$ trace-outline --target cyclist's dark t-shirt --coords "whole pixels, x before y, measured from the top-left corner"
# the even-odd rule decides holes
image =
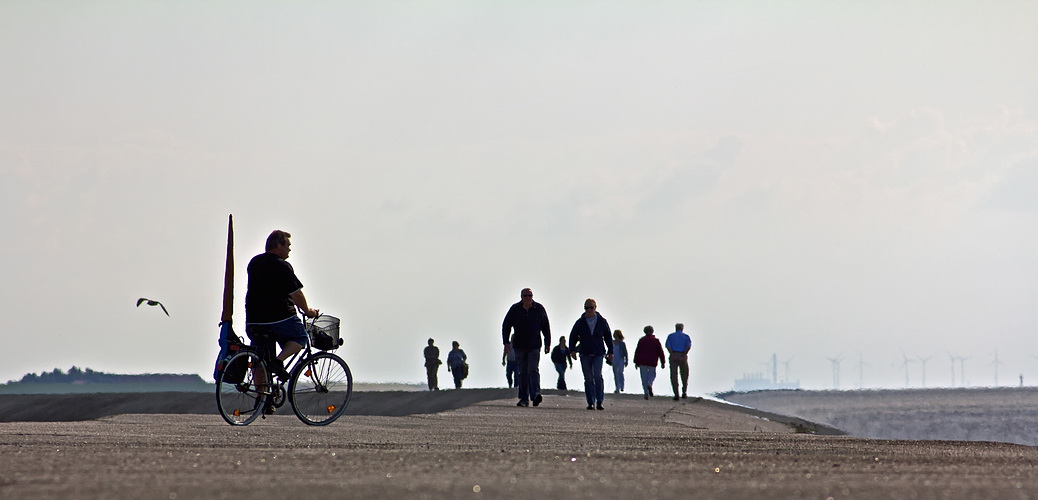
[[[289,297],[291,293],[300,290],[303,286],[296,276],[293,267],[286,261],[274,254],[268,252],[255,256],[248,265],[248,284],[246,296],[246,324],[265,323],[272,323],[284,320],[296,315],[295,306]]]

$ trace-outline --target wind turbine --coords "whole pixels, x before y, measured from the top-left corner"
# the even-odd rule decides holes
[[[869,365],[863,361],[863,356],[859,351],[859,361],[857,367],[859,370],[859,388],[864,388],[863,368]]]
[[[956,357],[952,353],[948,352],[950,360],[951,372],[951,383],[950,387],[955,387],[955,363]]]
[[[957,357],[960,364],[960,379],[962,387],[966,387],[965,376],[964,362],[971,357]]]
[[[789,363],[795,356],[795,355],[788,358],[781,363],[784,365],[784,382],[788,383],[789,381]]]
[[[916,361],[909,359],[907,355],[903,351],[903,362],[902,366],[905,371],[905,386],[906,388],[910,387],[910,383],[909,368],[909,364]]]
[[[921,384],[924,389],[926,386],[926,363],[930,360],[932,356],[930,357],[923,358],[917,355],[917,359],[920,361],[922,370]]]
[[[998,366],[1003,363],[999,360],[997,348],[994,353],[994,358],[993,362],[988,365],[994,365],[994,383],[995,387],[999,387],[999,379]]]
[[[840,385],[840,362],[842,359],[842,353],[834,358],[826,358],[832,363],[834,389],[839,389]]]

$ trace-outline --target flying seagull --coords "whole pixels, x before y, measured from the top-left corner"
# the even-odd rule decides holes
[[[158,305],[168,317],[170,315],[162,303],[158,301],[145,298],[139,298],[137,301],[137,307],[139,307],[143,302],[150,306],[154,306]]]

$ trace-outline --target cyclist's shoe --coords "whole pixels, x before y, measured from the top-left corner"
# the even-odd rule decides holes
[[[289,372],[285,368],[283,361],[279,359],[275,358],[269,364],[270,369],[274,374],[282,380],[285,381],[289,380],[290,376]]]
[[[268,400],[268,402],[264,404],[263,413],[264,416],[269,415],[271,415],[275,413],[275,409],[274,405],[270,402]]]

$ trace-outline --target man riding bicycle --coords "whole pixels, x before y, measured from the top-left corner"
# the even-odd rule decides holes
[[[290,252],[290,233],[275,229],[267,238],[264,253],[255,256],[248,265],[248,284],[245,302],[246,308],[246,332],[253,346],[259,350],[264,358],[269,360],[271,370],[280,378],[287,381],[290,375],[285,368],[284,361],[300,351],[309,341],[306,330],[296,312],[297,308],[307,316],[313,318],[319,314],[319,310],[309,308],[302,290],[303,285],[296,276],[293,267],[286,261]],[[279,344],[283,350],[277,356],[273,356],[274,342]]]

